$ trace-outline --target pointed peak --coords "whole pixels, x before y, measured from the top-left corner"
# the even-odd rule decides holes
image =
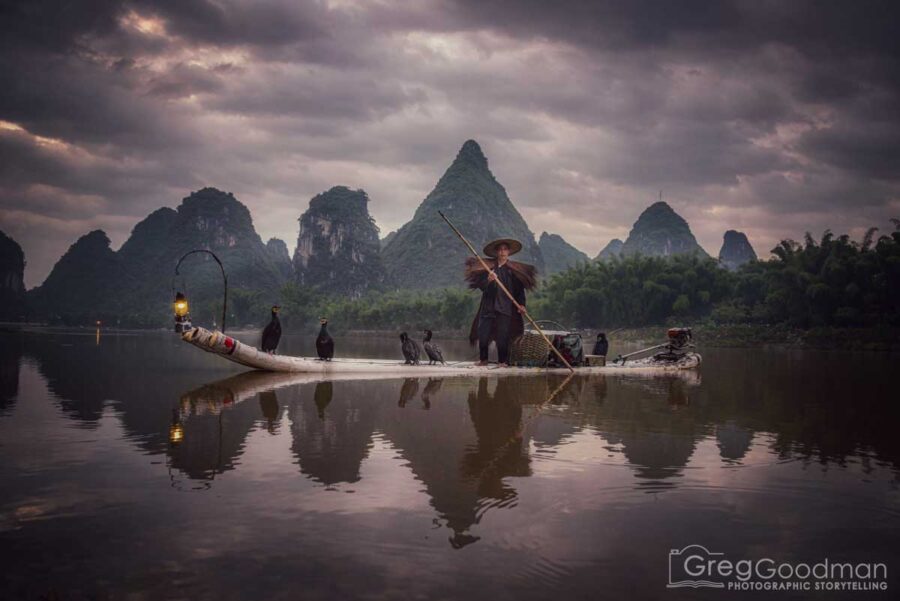
[[[76,241],[75,245],[79,246],[86,245],[99,245],[108,247],[110,244],[110,240],[105,232],[101,228],[90,232],[82,236]]]
[[[727,241],[734,241],[747,240],[746,234],[742,232],[734,230],[727,230],[724,234],[723,239]]]
[[[233,194],[229,192],[225,192],[216,188],[207,186],[190,194],[190,197],[197,198],[212,198],[229,197],[233,198]]]
[[[463,144],[453,164],[466,163],[482,168],[487,169],[488,165],[487,159],[483,153],[481,147],[475,140],[469,139]]]
[[[675,213],[674,209],[664,201],[657,201],[645,209],[644,213]]]
[[[310,200],[309,211],[314,212],[331,212],[336,211],[340,212],[348,210],[368,215],[367,203],[369,202],[369,198],[366,192],[362,189],[353,190],[345,186],[339,185],[333,187],[326,191],[318,194]]]

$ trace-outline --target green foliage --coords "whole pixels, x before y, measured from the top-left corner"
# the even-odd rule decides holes
[[[802,245],[791,240],[785,240],[772,250],[775,259],[767,262],[753,262],[741,267],[735,274],[734,294],[729,307],[717,307],[712,319],[737,323],[783,323],[795,327],[900,325],[900,226],[896,223],[897,228],[891,235],[882,236],[874,243],[874,229],[869,230],[861,243],[851,241],[847,235],[836,237],[827,230],[818,242],[807,232]]]
[[[531,304],[532,312],[541,318],[553,319],[574,327],[605,327],[633,326],[663,323],[671,316],[683,318],[700,317],[709,313],[713,304],[727,299],[733,286],[733,277],[713,260],[695,255],[678,255],[671,257],[650,257],[638,255],[610,259],[579,266],[556,275],[549,279]]]

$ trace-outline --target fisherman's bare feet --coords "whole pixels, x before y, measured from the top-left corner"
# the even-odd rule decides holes
[[[509,367],[508,363],[498,363],[498,367],[501,368]]]
[[[484,360],[485,361],[480,361],[475,364],[477,366],[486,366],[488,365],[488,361]]]

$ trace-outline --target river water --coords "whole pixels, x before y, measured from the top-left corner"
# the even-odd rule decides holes
[[[900,414],[897,389],[899,361],[893,355],[764,349],[705,349],[700,371],[662,376],[415,378],[322,382],[243,372],[164,333],[122,334],[88,332],[0,333],[0,549],[3,555],[2,599],[463,599],[896,598],[900,565]],[[695,544],[720,560],[772,560],[772,565],[831,562],[882,564],[887,577],[833,579],[832,586],[858,587],[830,592],[802,589],[733,591],[675,588],[685,549]],[[337,356],[399,357],[399,340],[337,339]],[[311,354],[312,339],[288,336],[281,352]],[[471,350],[461,342],[447,342],[444,353],[454,360],[470,358]]]

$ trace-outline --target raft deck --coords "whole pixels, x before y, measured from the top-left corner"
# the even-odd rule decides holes
[[[182,340],[196,347],[233,362],[253,369],[274,372],[315,374],[325,376],[333,374],[369,374],[374,377],[434,376],[443,375],[529,375],[551,373],[568,374],[569,370],[564,367],[501,367],[494,365],[480,366],[472,362],[453,362],[443,365],[429,365],[425,362],[418,365],[408,365],[401,361],[377,359],[349,358],[336,358],[330,361],[323,361],[316,358],[296,357],[266,353],[222,333],[196,327],[182,334]],[[674,363],[661,364],[646,360],[638,360],[621,365],[576,367],[574,372],[582,374],[656,372],[676,371],[699,368],[702,357],[697,353],[687,353],[684,358]]]

